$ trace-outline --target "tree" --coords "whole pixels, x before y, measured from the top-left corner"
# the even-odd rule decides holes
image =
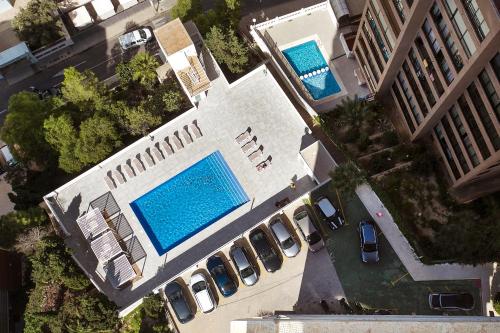
[[[59,154],[59,167],[63,170],[69,173],[77,172],[81,170],[84,164],[76,157],[74,150],[78,136],[78,132],[74,127],[71,117],[67,114],[63,114],[59,116],[51,116],[45,120],[44,125],[45,139]]]
[[[169,90],[163,94],[162,99],[164,106],[166,112],[178,112],[183,101],[183,99],[181,93],[177,90]]]
[[[367,105],[364,101],[359,100],[357,96],[353,98],[347,97],[343,99],[341,103],[337,108],[338,116],[341,123],[346,124],[353,128],[357,130],[359,129],[369,109]]]
[[[213,26],[210,30],[206,37],[206,44],[218,62],[225,64],[232,73],[242,73],[248,61],[248,48],[240,41],[233,29],[230,28],[224,31],[218,26]]]
[[[197,15],[202,14],[202,8],[200,0],[178,0],[176,4],[171,11],[172,18],[179,18],[183,21],[186,21],[192,19]]]
[[[26,41],[30,47],[31,50],[35,50],[41,47],[57,40],[63,36],[62,29],[62,23],[57,14],[58,9],[56,3],[51,0],[30,0],[25,8],[21,8],[19,12],[12,21],[12,25],[21,40]]]
[[[156,319],[160,318],[160,316],[164,316],[165,311],[164,307],[164,303],[162,299],[159,294],[151,294],[149,295],[143,299],[143,308],[145,313],[148,317]]]
[[[131,68],[132,76],[132,80],[136,81],[146,88],[152,88],[157,81],[157,74],[156,70],[159,66],[159,62],[157,61],[155,57],[146,52],[139,53],[130,61],[129,66]]]
[[[28,164],[32,162],[42,167],[47,165],[52,156],[52,151],[45,141],[43,131],[43,122],[50,109],[49,102],[40,100],[36,94],[28,92],[21,92],[10,96],[8,106],[8,112],[3,125],[0,131],[0,136],[4,142],[10,146],[13,155],[17,160]]]
[[[47,216],[43,210],[37,206],[24,211],[15,211],[7,214],[0,217],[0,247],[10,249],[16,242],[17,237],[28,229],[31,228],[44,225],[47,221]]]
[[[80,73],[75,67],[69,67],[64,70],[64,79],[61,88],[63,99],[78,107],[80,110],[89,112],[92,111],[105,109],[109,103],[108,102],[106,97],[107,93],[107,89],[105,85],[101,83],[97,77],[92,71],[88,70]]]
[[[107,118],[99,116],[94,116],[81,123],[80,127],[80,133],[75,148],[75,155],[80,162],[84,165],[100,162],[112,153],[114,149],[118,148],[121,144],[120,138],[113,123]]]
[[[33,254],[35,250],[37,245],[41,240],[49,235],[49,231],[45,227],[36,226],[20,234],[17,238],[14,247],[16,251],[22,253],[27,256]]]
[[[366,182],[366,173],[357,166],[352,160],[347,163],[340,165],[333,169],[330,173],[331,181],[331,185],[333,190],[337,190],[342,193],[349,196],[353,195],[356,188]]]
[[[161,124],[161,117],[153,114],[145,109],[142,105],[137,106],[139,107],[127,108],[124,112],[124,125],[128,132],[132,135],[140,135],[144,136],[153,128]]]

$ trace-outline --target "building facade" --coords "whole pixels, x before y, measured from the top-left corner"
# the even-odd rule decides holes
[[[494,0],[367,0],[354,46],[354,53],[367,79],[370,91],[381,97],[391,96],[398,113],[411,140],[431,138],[443,160],[450,178],[453,191],[461,201],[468,201],[500,189],[500,1]]]

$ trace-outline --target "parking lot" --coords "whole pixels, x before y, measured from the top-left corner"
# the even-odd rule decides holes
[[[443,311],[429,309],[428,296],[430,292],[470,292],[474,298],[475,305],[472,311],[447,311],[447,315],[481,315],[480,280],[464,280],[414,281],[408,273],[398,256],[382,233],[378,231],[380,261],[375,264],[365,264],[360,261],[360,241],[357,226],[362,219],[371,219],[369,214],[357,196],[350,199],[342,198],[342,204],[347,224],[341,229],[334,231],[328,231],[329,238],[327,242],[327,247],[348,301],[351,305],[358,303],[366,314],[380,309],[389,310],[392,314],[403,315],[443,315]],[[337,193],[327,185],[314,192],[312,196],[326,195],[339,207]]]
[[[339,307],[337,300],[345,296],[327,251],[324,249],[316,253],[311,253],[302,239],[295,234],[295,238],[301,242],[301,250],[296,257],[288,258],[281,253],[283,261],[282,267],[278,271],[271,273],[266,272],[261,262],[256,260],[260,274],[259,280],[255,285],[247,287],[238,279],[238,291],[232,296],[224,298],[210,279],[213,294],[218,301],[218,305],[216,309],[207,314],[200,312],[196,305],[191,292],[187,292],[188,300],[193,309],[197,309],[195,318],[186,324],[180,324],[175,317],[177,327],[182,332],[229,332],[230,320],[274,313],[278,311],[296,311],[302,313],[324,313],[320,304],[321,300],[326,300],[331,308]],[[204,260],[176,280],[184,286],[186,292],[191,275],[200,271],[209,277]],[[294,211],[303,203],[299,200],[297,205],[288,207],[282,217],[290,230],[294,227],[290,222]],[[235,242],[244,246],[252,257],[256,258],[255,252],[249,243],[247,232]],[[231,244],[218,251],[225,261],[229,258],[229,251]],[[235,274],[233,263],[228,263],[231,270],[230,274]],[[170,313],[174,313],[169,305]]]

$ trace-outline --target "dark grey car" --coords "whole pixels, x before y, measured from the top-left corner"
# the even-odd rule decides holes
[[[188,322],[194,318],[193,312],[186,299],[183,289],[179,283],[173,281],[166,286],[164,290],[165,294],[175,313],[180,323],[184,323]]]
[[[358,229],[360,237],[361,258],[364,263],[375,263],[379,261],[378,240],[375,226],[373,222],[364,220],[359,223],[359,227]]]

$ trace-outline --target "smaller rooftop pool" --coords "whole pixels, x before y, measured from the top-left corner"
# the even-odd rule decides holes
[[[250,200],[246,194],[220,152],[216,151],[170,179],[130,203],[131,207],[159,254],[162,255],[168,251],[245,203]]]
[[[302,82],[315,101],[340,92],[341,90],[340,86],[328,66],[315,40],[313,40],[284,50],[282,52],[296,73],[300,78]]]

